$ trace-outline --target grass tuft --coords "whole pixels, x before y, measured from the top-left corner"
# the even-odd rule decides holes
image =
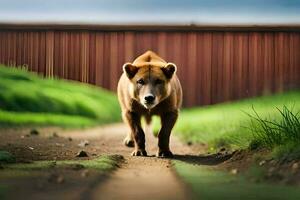
[[[276,146],[288,144],[300,144],[300,119],[299,112],[294,112],[286,106],[283,106],[283,109],[277,108],[278,113],[279,111],[280,118],[274,119],[274,120],[267,118],[263,118],[256,112],[254,108],[253,108],[254,115],[249,115],[252,121],[250,129],[252,131],[255,143],[259,145],[270,149]]]

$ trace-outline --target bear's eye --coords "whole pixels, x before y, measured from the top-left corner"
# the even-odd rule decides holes
[[[164,81],[160,79],[156,79],[155,82],[155,84],[163,84],[164,82]]]
[[[137,82],[137,84],[144,85],[145,83],[143,79],[139,79]]]

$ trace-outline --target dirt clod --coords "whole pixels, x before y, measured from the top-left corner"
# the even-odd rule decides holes
[[[59,135],[55,132],[53,132],[52,137],[55,138],[59,137]]]
[[[227,150],[223,147],[223,148],[220,149],[220,152],[223,152]]]
[[[87,152],[86,152],[82,150],[80,151],[76,154],[76,157],[88,157],[88,156]]]
[[[268,174],[271,174],[275,172],[276,170],[276,168],[274,167],[270,167],[268,170]]]
[[[39,134],[38,130],[34,129],[31,129],[30,134],[31,135],[39,135]]]
[[[65,180],[63,176],[58,174],[51,174],[48,179],[48,182],[55,183],[59,183],[59,184],[64,182]]]

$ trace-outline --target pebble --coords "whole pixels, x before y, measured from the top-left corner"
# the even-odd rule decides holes
[[[55,142],[56,146],[62,147],[66,146],[64,144],[60,143],[56,143]]]
[[[259,166],[263,166],[266,162],[267,161],[263,160],[259,162]]]
[[[56,182],[59,183],[63,183],[64,181],[64,177],[62,176],[58,176]]]
[[[34,148],[29,146],[28,148],[31,150],[34,150]]]
[[[21,135],[21,138],[24,139],[26,137],[30,137],[30,134],[24,134],[26,135]]]
[[[299,165],[296,161],[296,163],[293,163],[292,168],[292,169],[294,172],[298,170],[299,169]]]
[[[89,145],[89,141],[87,140],[83,140],[85,141],[81,141],[78,145],[80,147],[84,147],[88,145]]]
[[[238,173],[238,169],[232,169],[230,172],[231,174],[236,175]]]

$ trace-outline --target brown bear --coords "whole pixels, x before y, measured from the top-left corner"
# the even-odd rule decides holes
[[[145,149],[145,135],[141,125],[141,118],[144,117],[147,124],[150,124],[152,115],[158,115],[161,120],[161,128],[158,134],[158,145],[159,149],[157,153],[157,157],[172,157],[173,155],[169,147],[169,140],[172,129],[178,117],[179,110],[182,103],[182,89],[179,81],[176,75],[176,65],[172,63],[168,63],[152,51],[148,51],[135,59],[133,63],[125,63],[123,66],[123,73],[120,78],[118,85],[118,97],[122,112],[122,116],[125,123],[127,123],[131,131],[124,140],[125,145],[135,147],[135,149],[132,153],[133,156],[147,156],[147,153]]]

